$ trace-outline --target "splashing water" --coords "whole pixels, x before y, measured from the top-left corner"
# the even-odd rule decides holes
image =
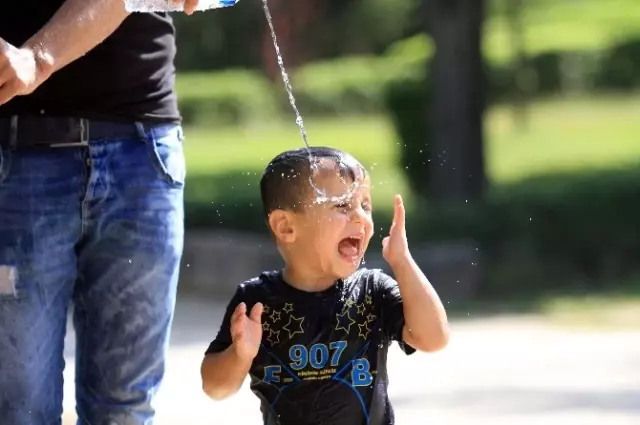
[[[351,183],[345,193],[339,196],[328,196],[326,192],[315,185],[314,181],[314,177],[318,172],[318,165],[316,160],[312,155],[303,119],[297,107],[295,98],[289,76],[285,68],[283,58],[279,46],[267,0],[262,0],[263,9],[269,28],[277,58],[277,62],[280,69],[282,78],[288,97],[289,102],[294,112],[301,137],[309,154],[309,158],[311,166],[311,172],[309,177],[309,181],[315,192],[315,198],[313,203],[318,204],[332,202],[342,202],[349,199],[360,184],[356,181]],[[344,177],[340,179],[344,182]]]

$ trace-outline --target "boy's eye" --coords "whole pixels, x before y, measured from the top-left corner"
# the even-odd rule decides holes
[[[342,209],[346,209],[350,208],[351,205],[347,203],[343,203],[336,205],[336,208]]]
[[[366,203],[362,205],[362,209],[365,211],[371,211],[371,205]]]

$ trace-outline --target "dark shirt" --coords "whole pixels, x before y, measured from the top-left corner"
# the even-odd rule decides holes
[[[177,122],[180,118],[174,89],[175,69],[173,64],[175,53],[175,32],[170,15],[161,13],[149,14],[131,14],[113,34],[87,54],[55,73],[29,96],[18,96],[0,107],[0,116],[19,114],[45,114],[55,116],[68,116],[119,121]],[[19,48],[23,43],[41,29],[65,0],[21,0],[4,2],[0,14],[0,37]]]
[[[415,350],[401,340],[404,320],[402,299],[396,282],[379,270],[361,269],[349,278],[322,292],[305,292],[288,285],[282,278],[281,272],[266,272],[254,279],[241,284],[229,304],[218,334],[206,353],[220,352],[231,346],[230,317],[239,302],[245,302],[249,311],[258,301],[264,304],[262,345],[250,369],[251,389],[260,398],[263,417],[265,425],[394,425],[394,414],[388,398],[387,351],[393,340],[398,341],[405,353],[412,354]]]

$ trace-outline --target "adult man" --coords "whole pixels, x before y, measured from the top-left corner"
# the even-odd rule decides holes
[[[185,171],[180,122],[174,90],[174,28],[167,14],[128,14],[119,0],[23,0],[4,2],[0,17],[0,419],[1,424],[32,425],[61,423],[62,401],[63,344],[68,306],[73,303],[77,337],[76,364],[76,395],[79,424],[148,425],[155,414],[150,402],[163,377],[164,361],[172,319],[183,240],[183,187]],[[188,0],[184,10],[192,13],[198,1]]]

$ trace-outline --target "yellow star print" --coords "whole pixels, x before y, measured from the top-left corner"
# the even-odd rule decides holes
[[[275,323],[278,320],[280,320],[281,312],[279,311],[273,310],[270,316],[271,320]]]
[[[362,315],[365,311],[365,307],[366,308],[364,304],[357,304],[356,306],[358,314]]]
[[[293,310],[293,305],[290,303],[286,303],[283,309],[284,312],[287,313],[291,313]]]
[[[351,318],[349,312],[350,314],[349,310],[347,310],[341,314],[336,314],[337,322],[337,324],[335,330],[343,330],[347,333],[351,332],[350,331],[350,327],[357,322]],[[346,316],[347,322],[348,322],[346,327],[342,324],[342,320],[340,320],[345,318]]]
[[[368,327],[369,322],[365,322],[361,324],[358,324],[359,332],[359,336],[363,337],[365,339],[367,338],[371,330]]]
[[[269,329],[269,324],[268,322],[264,322],[262,325],[263,331],[268,331]]]
[[[297,318],[291,315],[288,322],[282,329],[288,332],[290,340],[294,335],[299,333],[303,335],[304,331],[302,325],[305,317]]]
[[[345,303],[346,306],[350,308],[354,305],[355,301],[351,299],[347,299]]]
[[[367,317],[367,321],[369,322],[373,322],[376,318],[377,317],[373,314],[369,314]]]
[[[368,304],[372,304],[372,299],[369,295],[365,295],[365,303]]]
[[[275,332],[272,328],[270,331],[269,329],[269,336],[267,339],[271,344],[272,345],[279,343],[279,338],[280,330],[276,331]]]
[[[271,309],[268,305],[264,305],[263,313],[266,314],[268,314],[269,313]]]

